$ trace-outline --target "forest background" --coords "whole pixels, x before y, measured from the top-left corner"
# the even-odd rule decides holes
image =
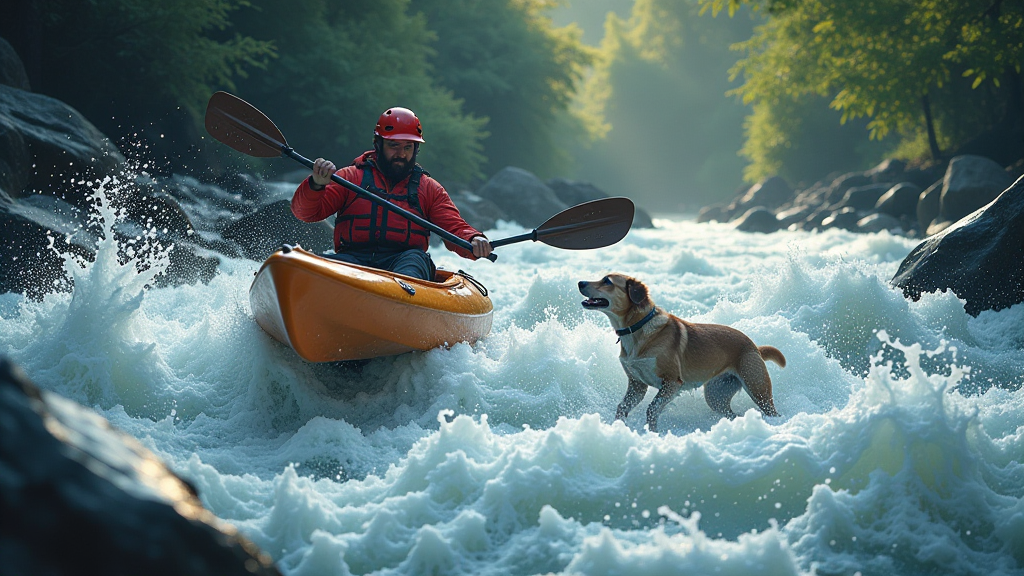
[[[420,162],[447,187],[472,190],[504,166],[522,167],[543,178],[560,177],[591,182],[612,195],[627,195],[654,212],[684,212],[733,197],[739,187],[779,174],[798,187],[833,173],[864,169],[890,156],[925,165],[962,153],[981,153],[1007,166],[1024,155],[1024,107],[1020,75],[1024,46],[1024,3],[990,0],[379,0],[370,3],[340,0],[26,0],[8,9],[0,30],[22,58],[33,90],[70,103],[119,145],[151,156],[154,171],[188,172],[202,179],[241,169],[271,176],[294,170],[292,163],[245,159],[206,137],[201,121],[211,93],[227,89],[257,106],[275,121],[298,152],[346,163],[371,145],[372,127],[384,108],[399,105],[415,110],[426,127]]]

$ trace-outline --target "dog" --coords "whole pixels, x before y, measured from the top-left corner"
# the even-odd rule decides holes
[[[711,409],[730,418],[737,416],[731,409],[731,399],[742,387],[764,415],[778,416],[772,396],[772,385],[765,361],[770,360],[784,368],[787,363],[780,349],[770,346],[756,346],[751,339],[739,330],[724,325],[691,323],[666,312],[655,305],[646,286],[635,278],[613,273],[597,281],[579,281],[579,291],[588,298],[582,302],[583,309],[600,311],[607,315],[621,342],[620,362],[628,378],[628,389],[621,403],[617,406],[615,419],[625,419],[629,413],[644,397],[649,385],[659,389],[647,410],[647,424],[650,431],[657,432],[658,418],[669,402],[682,390],[692,390],[704,384],[705,400]]]

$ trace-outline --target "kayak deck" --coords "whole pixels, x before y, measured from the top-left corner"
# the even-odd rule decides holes
[[[324,362],[363,359],[427,350],[460,342],[472,343],[487,335],[491,329],[493,307],[482,286],[462,274],[439,270],[434,282],[329,259],[296,248],[275,252],[264,262],[250,288],[250,302],[255,319],[261,328],[277,340],[289,346],[302,358],[311,362]]]

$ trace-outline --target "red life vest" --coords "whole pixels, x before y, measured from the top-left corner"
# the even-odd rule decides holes
[[[399,249],[419,248],[426,251],[429,245],[429,231],[398,214],[382,207],[361,196],[357,196],[351,204],[336,214],[335,228],[340,237],[342,248]],[[419,165],[415,165],[409,177],[408,185],[404,194],[392,194],[376,186],[371,162],[362,167],[363,175],[360,187],[416,214],[424,216],[419,203],[418,188],[420,179],[425,172]]]

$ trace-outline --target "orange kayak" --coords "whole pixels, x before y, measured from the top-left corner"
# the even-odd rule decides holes
[[[250,303],[257,323],[275,339],[289,346],[302,358],[313,363],[362,359],[426,350],[461,342],[473,343],[489,333],[492,323],[492,304],[482,285],[462,274],[438,269],[434,283],[399,274],[324,258],[299,248],[275,252],[263,263],[250,288]]]

